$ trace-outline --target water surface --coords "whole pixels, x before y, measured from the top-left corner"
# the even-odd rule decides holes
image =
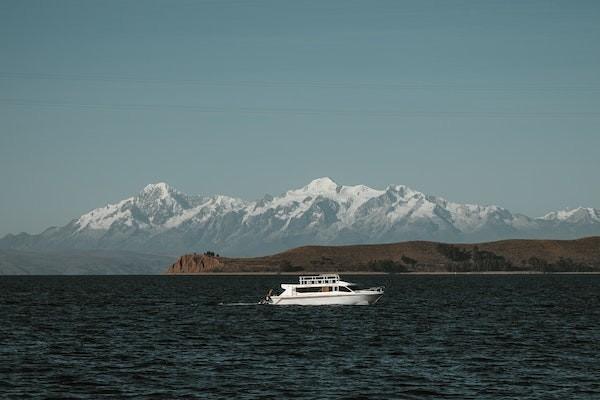
[[[295,279],[289,276],[168,276],[0,277],[0,394],[8,398],[37,398],[60,397],[83,398],[353,398],[452,398],[456,399],[509,398],[535,399],[544,398],[600,399],[600,276],[568,275],[504,276],[346,276],[359,284],[386,284],[388,293],[374,306],[321,307],[278,307],[241,304],[224,306],[219,303],[253,303],[278,283]]]

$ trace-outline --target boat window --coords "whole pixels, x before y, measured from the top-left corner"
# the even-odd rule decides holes
[[[347,292],[353,292],[350,289],[344,286],[340,286],[339,289],[340,291]]]
[[[353,291],[362,290],[364,290],[370,288],[369,286],[360,285],[353,283],[352,282],[349,286]]]
[[[322,288],[320,287],[297,287],[296,290],[297,293],[310,293],[321,292]]]

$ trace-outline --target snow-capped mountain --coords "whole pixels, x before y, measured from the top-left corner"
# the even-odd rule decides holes
[[[562,238],[564,237],[568,238],[598,235],[600,224],[600,209],[581,207],[550,212],[537,220],[541,230],[553,232],[556,237]]]
[[[555,222],[562,223],[560,222],[577,223],[600,223],[600,209],[589,208],[579,207],[578,208],[551,212],[540,218],[543,220]]]
[[[173,254],[210,249],[228,255],[251,255],[264,254],[306,244],[338,244],[377,243],[407,240],[428,240],[458,242],[530,237],[545,238],[572,238],[600,233],[600,209],[582,208],[552,212],[540,218],[532,218],[511,212],[501,207],[453,203],[442,198],[428,195],[401,185],[392,185],[383,190],[374,189],[363,185],[349,186],[340,185],[328,178],[320,178],[299,189],[290,190],[276,197],[269,196],[257,201],[249,201],[220,195],[208,197],[186,195],[163,183],[147,185],[139,194],[116,203],[92,210],[60,228],[51,228],[38,235],[8,235],[0,241],[0,248],[44,250],[75,249],[122,249],[152,253]]]
[[[247,204],[241,200],[223,196],[217,196],[206,198],[189,196],[177,191],[166,184],[160,183],[147,185],[139,195],[126,199],[115,204],[110,204],[103,208],[95,209],[76,220],[77,232],[87,229],[96,230],[108,230],[114,227],[128,227],[132,228],[158,231],[176,227],[189,220],[194,219],[199,222],[208,216],[221,215],[242,208]]]

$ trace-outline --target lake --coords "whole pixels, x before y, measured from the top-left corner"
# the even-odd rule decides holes
[[[268,289],[297,279],[291,276],[96,276],[0,277],[0,391],[6,398],[178,398],[334,398],[479,399],[600,398],[600,275],[587,275],[415,276],[390,275],[386,276],[342,276],[363,285],[386,285],[386,295],[374,306],[284,307],[255,305]]]

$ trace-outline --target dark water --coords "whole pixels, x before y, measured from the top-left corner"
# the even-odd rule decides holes
[[[255,302],[269,288],[293,277],[185,277],[150,276],[144,277],[0,277],[0,398],[105,398],[379,398],[512,398],[600,399],[600,276],[406,276],[352,277],[358,283],[388,285],[388,292],[376,306],[324,307],[281,307],[250,305],[223,306],[218,303]]]

